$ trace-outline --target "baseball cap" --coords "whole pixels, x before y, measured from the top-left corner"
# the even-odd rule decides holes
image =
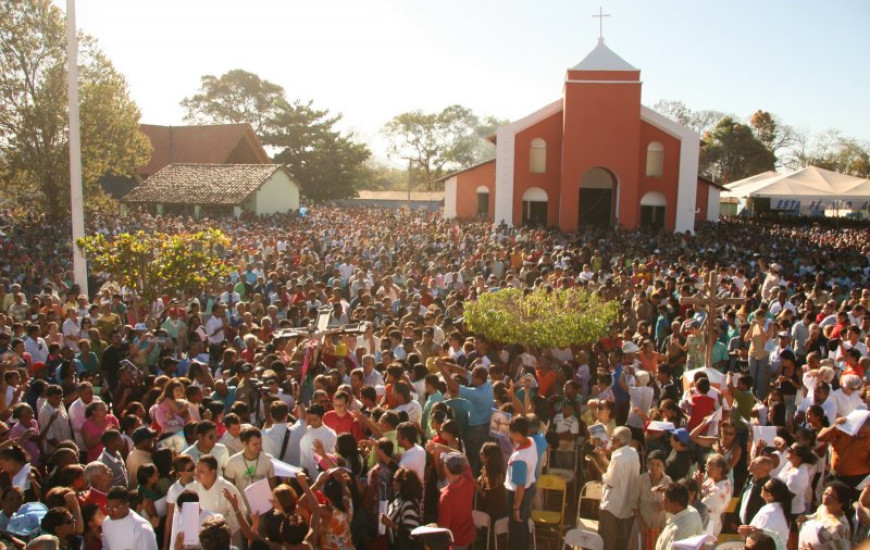
[[[442,459],[448,471],[453,474],[456,475],[463,473],[469,464],[468,460],[463,454],[456,452],[453,452],[442,455]]]
[[[689,432],[683,428],[678,428],[672,432],[672,435],[678,438],[680,442],[686,445],[689,444],[690,440]]]

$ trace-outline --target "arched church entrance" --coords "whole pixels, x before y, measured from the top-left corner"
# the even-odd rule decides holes
[[[547,219],[548,195],[543,189],[536,187],[531,187],[525,191],[522,197],[522,224],[533,226],[547,226]]]
[[[640,225],[644,227],[660,228],[664,226],[667,202],[666,198],[661,192],[648,192],[640,200],[641,214]]]
[[[610,171],[597,167],[589,170],[581,177],[578,204],[579,202],[578,226],[610,227],[614,224],[614,216],[616,200],[616,193],[617,181]]]

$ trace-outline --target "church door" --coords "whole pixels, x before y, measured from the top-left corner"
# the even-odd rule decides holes
[[[656,192],[648,192],[641,198],[640,205],[640,224],[642,227],[661,228],[665,226],[665,219],[667,202],[666,198],[662,193]]]
[[[526,190],[522,197],[522,224],[525,225],[547,227],[548,196],[544,189],[533,187]]]
[[[615,181],[610,172],[601,168],[592,168],[583,175],[580,182],[578,205],[578,226],[608,227],[614,225],[615,186]]]

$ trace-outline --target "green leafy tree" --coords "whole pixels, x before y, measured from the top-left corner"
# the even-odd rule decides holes
[[[425,113],[419,110],[399,114],[387,123],[382,130],[389,143],[390,154],[409,162],[412,173],[421,180],[428,190],[434,189],[436,181],[449,170],[465,168],[494,157],[494,148],[485,138],[496,130],[501,121],[492,117],[485,118],[483,122],[469,109],[460,105],[452,105],[437,113]]]
[[[7,162],[6,178],[7,188],[45,208],[51,218],[60,218],[69,212],[69,179],[66,56],[63,14],[48,0],[8,0],[0,3],[0,152]],[[100,195],[99,180],[103,175],[134,176],[136,167],[147,163],[150,153],[150,143],[139,130],[140,112],[129,96],[126,82],[99,49],[92,38],[80,36],[79,73],[83,182],[86,200]]]
[[[853,138],[843,136],[839,130],[830,130],[817,137],[813,146],[809,151],[801,152],[798,156],[800,166],[813,165],[822,168],[864,178],[870,177],[870,143],[863,143]]]
[[[776,157],[755,135],[752,128],[735,120],[729,116],[725,116],[719,121],[713,130],[704,135],[706,159],[708,163],[707,170],[707,175],[715,181],[726,183],[738,180],[766,171],[775,169]]]
[[[600,296],[577,289],[566,289],[550,291],[540,289],[524,296],[522,290],[510,288],[483,294],[477,300],[466,304],[464,317],[470,331],[484,335],[489,339],[504,343],[533,345],[546,348],[592,343],[606,335],[608,327],[617,317],[619,305],[616,301],[602,301]]]
[[[358,142],[353,134],[343,134],[335,128],[342,115],[331,115],[328,110],[314,108],[312,101],[288,101],[282,87],[243,70],[236,69],[217,77],[209,75],[201,77],[201,90],[180,103],[186,112],[185,120],[192,123],[249,123],[264,145],[272,152],[274,161],[286,165],[294,178],[300,185],[305,196],[315,199],[347,198],[355,195],[355,189],[365,175],[364,163],[371,157],[367,145]]]
[[[173,297],[180,296],[186,291],[206,288],[220,278],[229,274],[232,268],[223,261],[223,253],[231,242],[220,230],[210,229],[196,233],[181,233],[170,235],[140,231],[135,233],[124,233],[108,239],[102,234],[87,236],[76,241],[89,262],[92,271],[104,273],[111,281],[130,289],[149,304],[164,293]]]

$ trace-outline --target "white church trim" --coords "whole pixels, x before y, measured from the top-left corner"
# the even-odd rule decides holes
[[[451,219],[457,217],[457,199],[458,177],[454,175],[445,180],[445,185],[444,212],[443,217],[446,219]]]
[[[560,98],[541,109],[523,118],[504,126],[498,128],[496,135],[496,166],[495,189],[494,222],[498,224],[503,222],[510,226],[514,225],[513,214],[513,208],[515,157],[516,151],[515,147],[516,135],[520,132],[562,111],[563,107],[563,99]]]
[[[675,232],[694,232],[700,148],[701,135],[688,128],[682,126],[647,107],[641,106],[641,119],[664,132],[680,140],[680,154],[679,177],[675,210]]]

